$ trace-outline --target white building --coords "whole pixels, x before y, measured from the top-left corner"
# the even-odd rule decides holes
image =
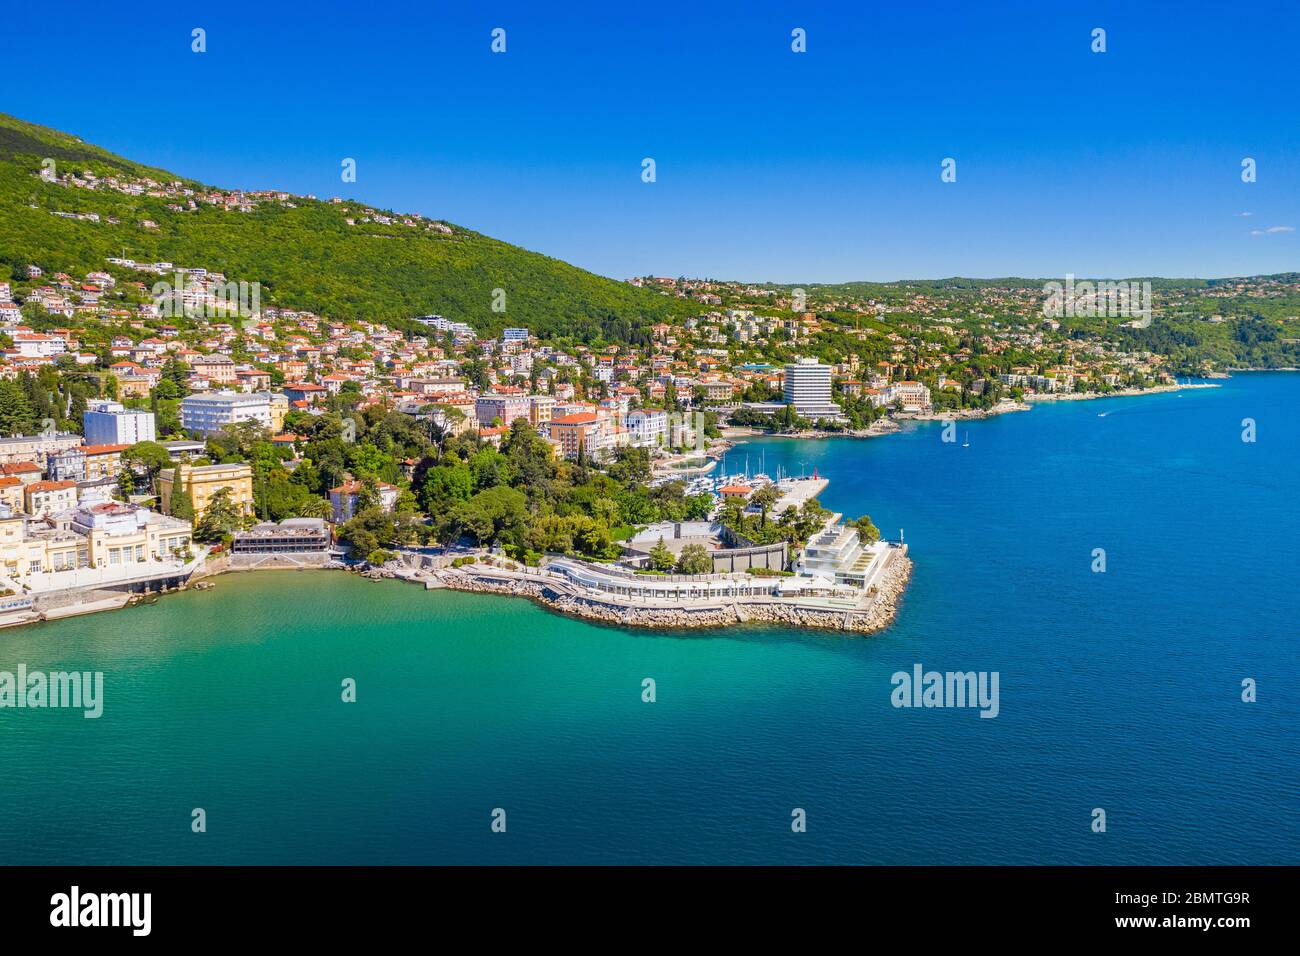
[[[842,415],[842,410],[832,399],[832,367],[820,363],[814,358],[801,358],[797,362],[784,365],[784,400],[787,405],[792,405],[800,416],[811,419],[826,418],[836,418]]]
[[[907,380],[891,384],[884,390],[885,404],[892,404],[898,401],[904,412],[919,413],[929,413],[932,409],[930,388],[919,382]]]
[[[190,395],[181,401],[181,424],[183,429],[205,436],[217,433],[228,425],[244,421],[253,421],[269,429],[272,425],[271,402],[269,392],[241,393],[224,391]]]
[[[133,444],[143,441],[156,441],[156,421],[154,413],[140,410],[128,410],[118,402],[107,400],[94,400],[89,403],[83,418],[83,429],[87,445],[108,444]]]
[[[356,514],[359,497],[363,489],[363,482],[349,478],[340,486],[330,489],[330,498],[334,522],[340,524],[348,521]],[[400,491],[396,486],[383,482],[376,482],[376,492],[380,509],[389,512],[394,510]]]
[[[59,336],[30,332],[15,332],[10,335],[15,348],[19,355],[26,358],[49,357],[63,353],[66,349],[67,341]]]
[[[631,410],[625,417],[625,423],[631,434],[632,444],[640,446],[662,446],[668,444],[669,425],[667,412],[662,409],[647,408]]]
[[[841,514],[835,513],[827,522],[821,531],[810,539],[795,566],[795,570],[801,574],[825,578],[840,587],[866,588],[869,579],[874,578],[883,566],[889,547],[885,542],[878,542],[864,548],[857,530],[843,522]]]

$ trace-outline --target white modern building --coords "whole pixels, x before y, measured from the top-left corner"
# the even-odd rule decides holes
[[[453,322],[439,315],[430,315],[416,318],[415,321],[442,332],[451,332],[457,338],[473,339],[477,337],[472,327],[462,322]]]
[[[787,405],[792,405],[800,416],[811,419],[824,418],[835,418],[842,415],[842,410],[832,399],[832,367],[820,363],[814,358],[801,358],[797,362],[784,365],[784,400]]]
[[[133,444],[144,441],[156,441],[156,419],[152,412],[126,409],[121,403],[109,400],[92,400],[83,415],[83,429],[87,445],[110,444]]]
[[[181,403],[181,426],[186,430],[204,436],[217,433],[228,425],[246,421],[253,421],[269,429],[272,425],[271,396],[265,392],[241,393],[222,391],[187,396]]]
[[[890,547],[887,543],[878,541],[869,546],[862,545],[857,529],[844,523],[841,514],[835,513],[827,522],[821,531],[810,539],[795,566],[795,570],[802,574],[826,578],[837,586],[865,589],[883,568]]]

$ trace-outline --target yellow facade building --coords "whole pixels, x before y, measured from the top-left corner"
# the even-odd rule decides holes
[[[189,522],[156,513],[136,505],[105,501],[83,506],[56,519],[37,520],[0,504],[0,574],[19,585],[30,585],[32,575],[91,568],[105,569],[124,577],[149,570],[149,564],[187,559],[191,544],[192,526]],[[59,579],[54,578],[48,583],[57,585]]]
[[[231,500],[243,513],[251,515],[254,509],[254,504],[251,466],[243,463],[195,466],[186,464],[179,465],[181,485],[190,492],[194,510],[195,523],[202,517],[214,495],[223,488],[231,489]],[[165,513],[170,513],[174,482],[177,469],[164,469],[158,477],[162,508]]]

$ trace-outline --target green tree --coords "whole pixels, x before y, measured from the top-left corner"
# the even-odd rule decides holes
[[[381,507],[381,499],[377,480],[372,476],[366,476],[361,481],[356,496],[354,511],[359,512]]]
[[[516,545],[523,544],[529,516],[526,496],[516,489],[504,486],[495,486],[479,492],[467,501],[457,505],[451,512],[446,530],[453,536],[462,532],[470,534],[482,545],[491,545],[502,539]]]
[[[782,496],[775,485],[768,484],[755,491],[749,498],[750,503],[759,506],[761,517],[760,527],[766,527],[769,511]]]
[[[880,538],[880,531],[874,523],[869,515],[865,514],[855,520],[848,523],[857,529],[860,541],[865,545],[869,545],[877,542]]]
[[[685,520],[707,520],[713,508],[713,496],[706,492],[685,497],[686,511],[684,516]]]
[[[317,495],[309,495],[297,506],[296,517],[329,519],[332,514],[332,509],[329,501]]]
[[[467,501],[474,493],[474,477],[469,465],[453,456],[450,461],[426,470],[417,490],[421,505],[425,512],[431,515],[442,513],[458,502]]]
[[[161,471],[171,463],[170,455],[166,448],[156,442],[144,441],[133,445],[126,450],[123,455],[127,468],[134,468],[142,472],[146,484],[151,494],[154,490],[154,483]]]
[[[207,506],[194,531],[195,540],[207,542],[218,541],[245,525],[245,516],[237,503],[232,500],[232,492],[230,488],[224,487],[217,490],[209,500]]]
[[[666,545],[664,538],[660,536],[657,543],[648,554],[650,566],[655,570],[662,571],[668,571],[673,568],[677,560],[676,556]]]
[[[701,544],[688,544],[682,550],[678,557],[676,566],[679,573],[694,575],[707,574],[713,571],[713,562],[708,550]]]
[[[0,432],[6,435],[19,434],[33,434],[37,429],[38,423],[28,396],[21,384],[14,380],[5,379],[0,381]]]
[[[173,471],[171,486],[171,493],[169,502],[171,515],[179,519],[193,522],[195,514],[191,489],[182,483],[181,467],[177,465]]]

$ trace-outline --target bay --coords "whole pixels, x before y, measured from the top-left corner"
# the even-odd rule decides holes
[[[0,862],[11,864],[448,863],[1293,864],[1300,860],[1300,657],[1296,611],[1300,605],[1300,375],[1240,374],[1217,389],[1037,406],[1033,411],[959,425],[955,444],[930,423],[879,440],[750,441],[727,460],[830,477],[823,504],[852,516],[867,512],[889,538],[903,531],[916,566],[896,624],[874,637],[759,626],[677,633],[626,630],[560,617],[522,600],[436,591],[331,572],[272,572],[218,577],[216,589],[169,596],[152,605],[0,632],[0,669],[104,671],[104,714],[0,709]],[[928,670],[999,672],[1000,715],[983,720],[976,709],[895,709],[890,676],[920,663]],[[793,809],[807,811],[807,833],[791,832]],[[205,809],[207,832],[191,832],[192,809]],[[341,701],[343,679],[357,681],[357,703]],[[507,832],[490,831],[493,809],[506,810]],[[1244,678],[1257,682],[1258,702],[1241,701]],[[656,680],[657,701],[640,700],[645,677]],[[1107,832],[1092,832],[1093,809],[1105,809]],[[1257,441],[1241,440],[1245,418],[1256,421]]]

